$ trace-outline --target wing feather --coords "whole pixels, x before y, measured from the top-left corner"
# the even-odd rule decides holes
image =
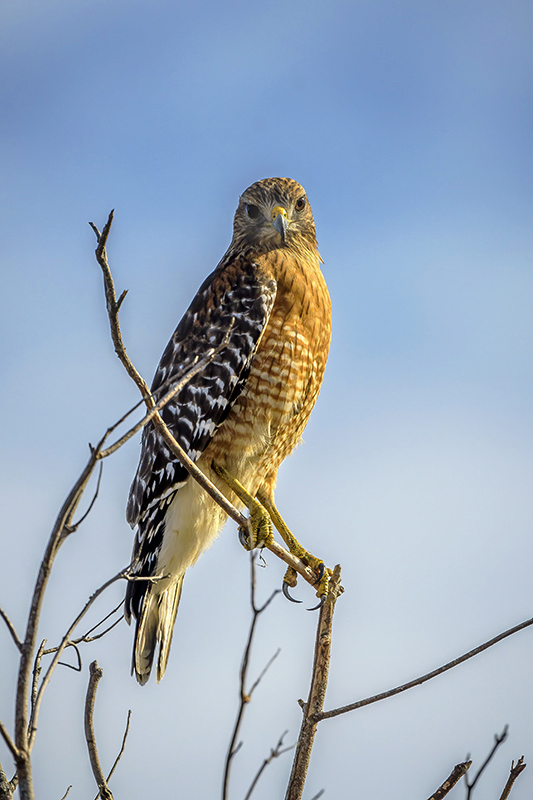
[[[206,367],[191,379],[163,409],[162,416],[175,438],[193,461],[198,459],[227,415],[242,390],[250,369],[251,363],[270,314],[276,293],[276,282],[264,275],[257,264],[241,256],[219,266],[205,281],[176,329],[163,354],[152,384],[152,391],[156,401],[165,395],[189,368],[211,348],[220,346],[227,336],[227,342]],[[143,431],[141,457],[130,491],[126,517],[132,527],[152,512],[154,505],[180,487],[188,479],[188,473],[170,451],[153,426],[148,424]]]

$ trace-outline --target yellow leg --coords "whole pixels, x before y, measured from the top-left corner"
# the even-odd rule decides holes
[[[268,498],[260,493],[255,499],[237,479],[232,476],[225,468],[212,462],[212,467],[249,510],[252,536],[253,541],[249,541],[247,530],[240,529],[241,537],[241,543],[249,550],[264,546],[272,540],[272,522],[281,535],[291,553],[317,573],[317,595],[323,601],[329,592],[329,581],[332,571],[325,567],[323,562],[304,549],[290,531],[273,502]],[[284,587],[296,587],[297,572],[290,566],[286,572],[284,579]],[[290,595],[285,594],[291,599]]]
[[[250,511],[250,523],[252,540],[249,539],[248,532],[242,528],[239,529],[239,537],[241,542],[246,549],[252,550],[258,547],[262,547],[269,543],[273,539],[272,528],[272,522],[268,512],[259,501],[250,494],[237,479],[236,479],[224,468],[212,462],[212,468],[224,481]]]
[[[258,493],[258,497],[262,505],[268,513],[274,525],[282,537],[291,553],[317,573],[317,596],[324,597],[328,594],[329,588],[329,581],[332,571],[326,568],[322,560],[315,557],[311,553],[304,549],[294,536],[284,521],[275,505],[267,498]],[[289,567],[283,582],[292,587],[296,586],[297,575],[295,571]]]

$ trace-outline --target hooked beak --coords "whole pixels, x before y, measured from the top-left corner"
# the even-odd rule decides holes
[[[286,209],[280,206],[276,206],[272,211],[272,224],[274,228],[280,235],[283,242],[285,243],[288,224],[288,217]]]

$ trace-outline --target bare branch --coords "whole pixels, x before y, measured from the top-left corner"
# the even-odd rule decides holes
[[[72,785],[69,785],[65,793],[62,797],[61,800],[65,800],[65,799],[68,795],[71,789],[72,789]]]
[[[276,758],[294,748],[294,745],[283,748],[283,739],[289,731],[285,731],[280,737],[274,749],[271,749],[270,755],[266,758],[264,760],[252,782],[244,800],[249,800],[265,768]]]
[[[472,761],[465,761],[455,766],[452,772],[449,776],[437,790],[428,800],[442,800],[465,774],[472,764]]]
[[[494,756],[497,750],[503,742],[507,739],[508,733],[508,725],[505,725],[504,729],[500,735],[497,734],[494,736],[495,742],[487,757],[479,769],[471,783],[468,781],[468,777],[465,773],[465,781],[467,788],[467,800],[469,800],[473,792],[475,786],[483,772]]]
[[[4,621],[13,640],[19,651],[22,652],[22,643],[20,639],[12,622],[5,611],[0,607],[0,616]]]
[[[299,800],[302,796],[316,731],[324,703],[328,677],[331,647],[333,616],[336,602],[343,590],[340,584],[340,578],[341,568],[338,564],[334,569],[331,578],[329,592],[320,610],[317,628],[312,676],[308,699],[303,710],[303,718],[286,795],[286,800]]]
[[[257,607],[255,596],[256,587],[255,572],[255,554],[250,553],[250,602],[252,610],[252,619],[241,665],[240,676],[240,703],[225,762],[222,798],[227,800],[229,788],[229,781],[231,761],[242,745],[242,742],[236,744],[242,722],[245,708],[251,699],[251,695],[270,666],[279,653],[279,651],[272,657],[248,693],[245,689],[251,649],[257,622],[259,617],[268,607],[280,590],[275,590],[261,607]]]
[[[443,673],[457,666],[491,647],[506,638],[532,625],[533,623],[533,617],[498,635],[461,656],[430,672],[409,682],[389,690],[353,703],[324,712],[317,716],[317,721],[332,718],[344,713],[366,706],[390,697],[422,684]]]
[[[104,800],[113,800],[113,796],[109,788],[105,777],[101,768],[98,755],[93,722],[94,704],[98,683],[104,673],[98,666],[96,659],[90,665],[90,677],[86,696],[84,722],[85,732],[90,762],[94,777],[99,790],[99,796]]]
[[[514,783],[523,770],[526,768],[526,763],[524,763],[524,756],[521,756],[515,765],[514,761],[512,761],[510,774],[506,784],[502,793],[499,800],[506,800],[509,796]]]

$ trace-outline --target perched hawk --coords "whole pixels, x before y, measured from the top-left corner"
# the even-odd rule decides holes
[[[221,477],[221,469],[241,483],[266,508],[280,532],[282,521],[273,503],[278,468],[299,442],[321,387],[330,342],[331,316],[330,298],[321,270],[312,211],[303,188],[291,178],[269,178],[253,184],[241,195],[235,215],[232,241],[222,260],[201,286],[164,351],[152,385],[153,398],[160,399],[171,387],[208,349],[224,344],[211,362],[177,393],[161,412],[164,420],[183,449],[238,508],[244,505]],[[135,576],[164,576],[159,581],[129,581],[124,608],[128,622],[135,616],[136,628],[132,670],[141,685],[148,680],[158,645],[157,681],[164,676],[185,572],[212,543],[227,518],[225,513],[188,474],[150,424],[144,428],[140,461],[131,487],[126,519],[138,529],[134,546]],[[313,567],[321,563],[308,554]]]

